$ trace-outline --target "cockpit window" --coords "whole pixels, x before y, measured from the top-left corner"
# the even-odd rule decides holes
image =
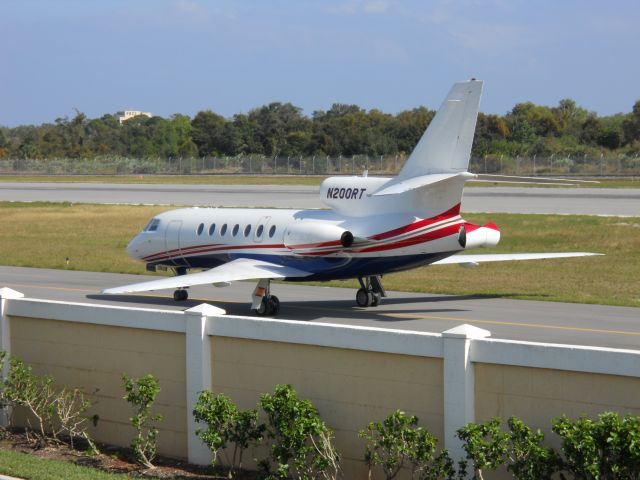
[[[156,218],[154,218],[147,224],[143,231],[150,232],[152,232],[157,231],[160,223],[160,219]]]

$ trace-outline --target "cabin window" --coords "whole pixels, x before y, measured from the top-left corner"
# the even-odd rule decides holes
[[[197,234],[199,237],[202,233],[204,229],[204,223],[201,223],[197,228]]]
[[[276,226],[274,225],[270,228],[269,232],[269,236],[271,239],[274,235],[276,231]]]
[[[256,237],[261,237],[263,233],[264,227],[263,225],[259,225],[256,231]]]
[[[149,222],[144,229],[144,231],[149,231],[149,232],[153,231],[157,231],[160,223],[160,219],[155,218],[150,221]]]
[[[223,236],[226,234],[227,228],[227,224],[223,224],[223,225],[220,230],[220,235]]]
[[[235,237],[237,234],[239,230],[239,225],[237,224],[233,227],[232,234]]]
[[[215,232],[216,224],[214,223],[210,225],[208,232],[211,237]]]
[[[251,225],[247,225],[244,230],[244,236],[247,237],[248,237],[251,231]]]

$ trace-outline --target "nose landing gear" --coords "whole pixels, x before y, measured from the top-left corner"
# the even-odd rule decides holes
[[[371,306],[374,307],[379,305],[382,297],[387,297],[386,293],[380,281],[380,276],[375,276],[359,277],[358,280],[361,286],[361,287],[356,293],[356,302],[359,307],[367,307]]]
[[[280,309],[280,302],[277,296],[270,294],[270,279],[260,279],[254,291],[252,297],[252,309],[260,316],[274,316],[278,314]]]
[[[173,296],[174,300],[177,301],[186,301],[188,298],[188,291],[185,289],[179,289],[174,291]]]

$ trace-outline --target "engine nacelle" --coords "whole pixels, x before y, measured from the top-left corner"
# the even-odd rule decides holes
[[[336,225],[324,222],[310,221],[298,221],[288,225],[284,233],[284,245],[291,250],[298,250],[307,252],[319,249],[328,250],[347,248],[353,244],[354,240],[353,234],[349,231]]]
[[[483,226],[477,226],[468,224],[461,227],[458,237],[458,241],[461,246],[466,249],[469,249],[481,247],[490,247],[495,246],[499,243],[500,237],[500,232],[497,226],[491,222]]]

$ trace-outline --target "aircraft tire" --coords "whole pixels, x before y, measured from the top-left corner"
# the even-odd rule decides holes
[[[267,315],[272,316],[274,316],[278,314],[280,310],[280,302],[277,296],[273,295],[271,295],[267,303]]]
[[[362,288],[357,291],[356,296],[356,302],[358,306],[363,307],[367,307],[371,305],[372,303],[373,298],[372,294],[365,289],[363,288]]]
[[[372,293],[372,298],[371,305],[372,307],[376,307],[380,304],[381,300],[381,295],[378,293],[374,293],[376,292]]]
[[[174,300],[177,301],[186,301],[188,298],[188,294],[187,290],[182,289],[180,290],[175,290],[173,296]]]
[[[264,316],[268,314],[268,302],[266,297],[263,297],[260,304],[256,310],[255,310],[258,315],[260,316]]]

